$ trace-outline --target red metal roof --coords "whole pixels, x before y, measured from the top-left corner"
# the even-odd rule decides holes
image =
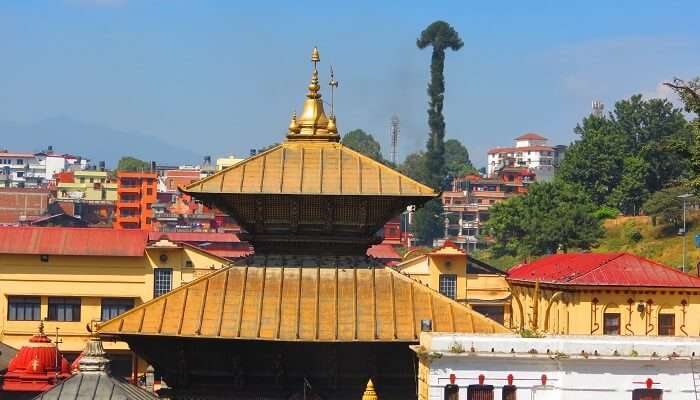
[[[529,132],[519,136],[514,140],[546,140],[546,138],[536,133]]]
[[[148,241],[156,241],[166,237],[169,241],[182,242],[206,242],[219,243],[223,242],[228,243],[234,242],[236,243],[240,242],[238,236],[232,233],[206,232],[148,232]]]
[[[401,256],[397,253],[393,246],[386,244],[378,244],[370,247],[367,251],[367,255],[370,257],[387,261],[394,260],[401,260]]]
[[[700,288],[700,278],[679,271],[673,268],[642,257],[627,253],[571,253],[547,256],[529,264],[522,264],[513,268],[508,271],[508,279],[512,281],[525,281],[569,285],[602,286],[626,286],[692,288]]]
[[[0,227],[0,254],[75,255],[106,256],[143,256],[146,247],[148,232],[139,230],[125,230],[94,228],[35,227]]]

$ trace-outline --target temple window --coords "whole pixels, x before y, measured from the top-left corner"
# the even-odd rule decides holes
[[[620,335],[620,326],[621,328],[620,319],[620,313],[604,313],[604,328],[603,333],[606,335]]]
[[[658,320],[659,332],[658,331],[659,336],[675,336],[675,314],[659,314]]]
[[[453,274],[441,274],[439,278],[439,292],[444,295],[450,298],[454,299],[456,296],[456,288],[457,276]]]
[[[81,302],[79,297],[49,297],[48,302],[48,314],[47,319],[51,321],[71,321],[75,322],[80,321]]]
[[[106,321],[111,319],[121,314],[134,307],[134,299],[124,298],[103,298],[101,301],[101,320]]]
[[[17,321],[36,321],[40,320],[40,297],[8,296],[8,320]]]
[[[487,385],[479,384],[477,385],[469,385],[467,392],[467,400],[494,400],[494,389],[492,385]]]
[[[169,292],[172,288],[172,268],[155,268],[154,271],[154,297],[157,297]]]

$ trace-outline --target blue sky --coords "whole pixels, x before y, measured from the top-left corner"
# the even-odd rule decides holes
[[[615,101],[639,92],[649,97],[672,96],[659,84],[676,76],[686,78],[700,75],[700,7],[696,1],[656,1],[394,2],[364,1],[308,2],[137,0],[9,0],[0,2],[0,120],[30,123],[57,116],[153,135],[201,154],[247,154],[248,149],[282,140],[292,110],[300,109],[310,74],[309,52],[315,44],[320,48],[322,81],[327,82],[329,65],[333,65],[340,85],[335,99],[340,131],[362,128],[378,137],[387,156],[390,115],[397,114],[402,122],[400,157],[423,147],[427,135],[426,98],[430,50],[417,50],[415,40],[423,28],[436,19],[445,19],[457,29],[466,44],[460,51],[446,54],[446,108],[447,136],[465,142],[476,164],[483,165],[487,148],[512,144],[512,138],[526,131],[540,132],[556,143],[568,143],[574,139],[572,129],[590,110],[591,100],[601,99],[609,110]]]

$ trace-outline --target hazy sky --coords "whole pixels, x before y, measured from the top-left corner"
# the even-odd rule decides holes
[[[336,93],[336,112],[341,133],[359,127],[375,135],[388,156],[388,131],[392,113],[401,117],[400,157],[424,146],[427,135],[426,97],[430,50],[418,50],[414,43],[421,30],[436,19],[445,19],[457,29],[466,44],[459,52],[447,51],[445,111],[448,137],[464,141],[477,165],[484,165],[487,148],[512,144],[512,138],[526,131],[540,132],[554,142],[567,144],[574,139],[572,129],[590,110],[591,100],[601,99],[609,110],[615,101],[639,92],[651,96],[669,96],[659,83],[677,76],[685,78],[700,75],[700,4],[696,1],[523,1],[385,2],[381,1],[309,2],[134,0],[0,0],[0,120],[31,122],[58,116],[156,136],[201,154],[247,154],[248,149],[282,140],[292,111],[301,107],[310,75],[309,51],[316,44],[321,51],[321,82],[328,82],[328,68],[332,63],[340,86]]]

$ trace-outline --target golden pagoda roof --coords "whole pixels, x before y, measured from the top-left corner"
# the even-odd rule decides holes
[[[100,335],[151,335],[180,337],[261,340],[342,342],[353,341],[418,341],[421,330],[421,320],[432,320],[433,331],[468,333],[505,333],[509,331],[503,326],[417,282],[389,268],[355,268],[312,266],[291,267],[269,262],[270,266],[232,266],[214,272],[137,307],[99,326]]]
[[[186,186],[183,191],[190,194],[263,194],[347,195],[415,196],[428,198],[439,196],[434,190],[400,173],[389,167],[340,144],[335,115],[326,116],[324,109],[316,64],[321,60],[318,49],[314,48],[312,54],[313,71],[300,118],[293,114],[285,142],[269,150],[247,159],[209,177]],[[331,90],[339,85],[331,74]]]
[[[339,143],[330,142],[295,141],[289,140],[278,146],[252,157],[209,177],[186,186],[183,191],[190,194],[201,193],[248,194],[369,195],[435,197],[439,195],[434,190],[374,160]]]

